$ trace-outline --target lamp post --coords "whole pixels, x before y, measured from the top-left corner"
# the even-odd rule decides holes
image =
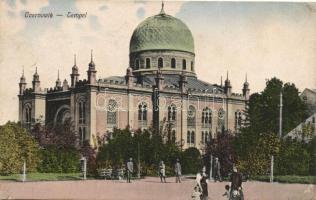
[[[140,145],[138,140],[137,142],[137,149],[138,159],[137,157],[138,163],[138,171],[137,175],[140,180],[140,166],[141,168],[140,161]],[[131,135],[134,139],[135,133],[134,135],[134,131],[131,131]]]
[[[26,162],[24,159],[23,166],[23,174],[22,181],[25,182],[26,180]]]

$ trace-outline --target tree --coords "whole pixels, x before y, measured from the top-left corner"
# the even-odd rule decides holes
[[[21,171],[24,160],[26,163],[28,171],[35,171],[36,167],[38,163],[39,159],[38,155],[39,147],[34,138],[26,129],[22,128],[20,124],[12,122],[7,122],[6,124],[0,127],[0,173],[3,174],[19,173]]]
[[[182,153],[181,161],[182,167],[182,173],[187,174],[195,174],[201,170],[202,168],[202,160],[201,155],[198,149],[194,147],[191,147],[187,149]]]
[[[233,144],[234,138],[233,133],[228,131],[224,132],[218,133],[216,138],[211,140],[207,143],[205,159],[204,160],[207,168],[209,168],[210,159],[210,155],[219,158],[219,161],[221,165],[221,174],[224,176],[228,175],[228,173],[232,171],[232,166],[234,165],[232,164],[236,162],[236,155]]]

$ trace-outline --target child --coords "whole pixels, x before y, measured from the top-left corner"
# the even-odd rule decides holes
[[[225,190],[226,190],[224,194],[222,195],[225,196],[226,196],[228,200],[230,197],[230,186],[229,185],[225,185]]]

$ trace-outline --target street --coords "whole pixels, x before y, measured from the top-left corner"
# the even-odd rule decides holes
[[[129,184],[124,181],[112,180],[97,180],[75,181],[54,181],[26,182],[0,181],[0,199],[50,199],[97,199],[120,200],[126,199],[131,200],[158,200],[162,199],[185,200],[189,200],[191,196],[193,189],[194,180],[190,179],[184,179],[181,184],[175,184],[175,177],[167,178],[167,183],[160,183],[160,178],[150,177],[140,180],[135,180]],[[243,185],[245,197],[246,200],[269,200],[273,199],[280,200],[316,200],[316,190],[315,185],[301,184],[287,184],[256,182],[245,182]],[[215,183],[211,181],[208,185],[210,200],[217,200],[226,199],[221,195],[225,192],[224,188],[227,182]]]

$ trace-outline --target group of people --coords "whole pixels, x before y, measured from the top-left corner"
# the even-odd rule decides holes
[[[162,183],[166,183],[166,167],[163,161],[160,161],[159,166],[158,172],[160,179]],[[174,170],[176,178],[176,183],[181,183],[181,177],[180,179],[182,172],[181,165],[179,161],[179,159],[177,159],[175,164],[174,166]],[[128,162],[126,164],[127,178],[127,182],[130,183],[131,183],[131,179],[133,172],[133,161],[131,157]]]
[[[243,200],[244,198],[243,192],[242,189],[242,174],[238,172],[237,168],[238,167],[234,166],[233,171],[230,177],[230,185],[226,185],[225,188],[226,192],[222,195],[226,196],[228,200]],[[205,167],[203,167],[202,172],[197,174],[192,195],[192,199],[195,200],[207,200],[208,198],[208,188],[207,175],[205,172]],[[217,172],[215,167],[214,175],[215,173],[214,180],[216,180],[216,175],[220,181],[221,179],[220,173]]]

